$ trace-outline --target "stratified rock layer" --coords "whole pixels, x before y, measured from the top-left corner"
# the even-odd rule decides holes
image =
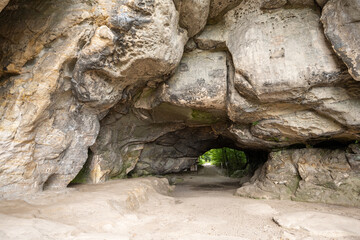
[[[299,201],[320,202],[360,207],[360,199],[359,195],[360,187],[360,172],[358,166],[360,158],[360,145],[349,145],[348,150],[309,149],[285,150],[271,153],[268,160],[264,165],[252,179],[250,183],[246,184],[237,190],[236,195],[256,198],[277,199],[290,199]]]
[[[334,50],[341,58],[345,63],[349,69],[349,72],[355,80],[360,81],[360,32],[359,21],[360,23],[360,2],[357,0],[332,0],[327,2],[323,10],[321,19],[324,25],[325,33],[327,37],[330,41]]]
[[[270,151],[275,148],[295,145],[312,145],[330,140],[348,144],[360,138],[360,86],[357,67],[359,63],[357,34],[358,2],[353,0],[339,1],[300,1],[296,0],[278,1],[244,0],[122,0],[118,1],[106,0],[65,0],[13,0],[0,12],[0,198],[11,198],[52,188],[64,188],[76,176],[77,181],[100,182],[113,178],[122,178],[128,175],[162,174],[182,171],[194,164],[196,157],[210,148],[229,146]],[[347,175],[352,176],[359,170],[357,150],[351,152],[327,151],[325,156],[340,156],[348,161]],[[311,190],[312,198],[305,194],[311,188],[300,183],[294,198],[322,201],[316,198],[319,189]],[[310,154],[302,150],[290,150],[298,153],[299,157],[289,160],[294,167],[300,156]],[[278,173],[280,178],[296,175],[298,170]],[[353,191],[340,185],[336,188],[340,193]],[[320,16],[331,44],[326,40]],[[327,179],[327,171],[320,171],[319,175]],[[0,10],[8,1],[1,1]]]
[[[144,5],[138,1],[124,1],[116,2],[103,0],[91,3],[87,1],[31,1],[31,5],[19,0],[11,3],[1,14],[0,19],[2,23],[0,29],[1,98],[0,147],[1,197],[16,197],[20,194],[31,193],[50,188],[64,188],[73,179],[83,166],[88,156],[88,147],[94,144],[99,131],[99,121],[116,102],[129,100],[132,90],[142,86],[148,81],[161,77],[172,72],[179,63],[187,37],[185,32],[178,27],[178,15],[172,0],[148,1]]]

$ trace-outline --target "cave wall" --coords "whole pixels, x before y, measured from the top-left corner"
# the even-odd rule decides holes
[[[277,1],[245,0],[205,0],[201,1],[141,0],[65,0],[11,0],[5,8],[7,1],[0,1],[0,31],[0,198],[16,198],[48,189],[66,187],[86,164],[82,177],[89,182],[101,182],[114,177],[124,177],[131,172],[156,174],[180,171],[192,164],[197,154],[213,145],[219,137],[230,139],[237,148],[271,151],[296,145],[313,145],[324,141],[353,142],[360,138],[360,86],[358,65],[360,61],[358,24],[360,3],[354,0],[306,1],[289,0]]]
[[[347,149],[320,149],[312,148],[296,149],[275,151],[270,154],[267,162],[260,168],[257,171],[249,183],[247,183],[237,190],[236,195],[247,197],[266,199],[289,199],[298,201],[319,202],[351,206],[360,207],[360,144],[351,144]]]

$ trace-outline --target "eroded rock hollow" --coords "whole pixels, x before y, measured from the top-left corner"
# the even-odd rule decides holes
[[[254,153],[270,152],[268,160],[257,172],[251,180],[236,192],[243,196],[273,198],[289,198],[305,201],[316,201],[359,206],[360,178],[360,154],[358,142],[360,138],[360,27],[360,2],[356,0],[302,1],[222,0],[184,1],[170,0],[47,0],[13,0],[0,2],[0,116],[0,198],[18,198],[44,190],[64,188],[76,177],[81,181],[96,183],[133,174],[140,175],[179,172],[194,164],[199,155],[212,148],[229,146]]]

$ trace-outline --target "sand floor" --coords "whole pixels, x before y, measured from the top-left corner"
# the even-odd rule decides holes
[[[152,177],[111,181],[103,184],[93,185],[78,185],[61,192],[48,191],[35,198],[28,199],[24,201],[17,200],[0,202],[0,240],[15,239],[38,239],[120,240],[130,239],[135,240],[195,240],[288,239],[360,239],[360,209],[332,205],[273,200],[262,200],[242,198],[233,195],[238,186],[238,180],[214,174],[194,174],[173,175],[171,179],[177,185],[170,187],[167,183],[167,179]]]

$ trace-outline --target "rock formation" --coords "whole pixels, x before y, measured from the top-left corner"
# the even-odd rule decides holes
[[[11,0],[0,14],[0,116],[0,198],[15,198],[53,188],[64,188],[77,176],[78,181],[95,183],[129,175],[162,174],[181,171],[190,167],[199,155],[213,147],[233,146],[248,151],[258,150],[271,152],[277,149],[331,142],[346,145],[360,139],[360,107],[359,56],[358,1],[352,0],[309,1],[215,0],[120,0],[65,0]],[[253,178],[253,185],[246,186],[246,195],[256,197],[259,188],[273,197],[356,205],[354,193],[359,190],[358,179],[359,152],[344,149],[322,150],[308,148],[282,151],[279,158],[272,152],[258,179]],[[317,156],[323,154],[327,156],[313,159],[315,172],[331,182],[310,180],[300,173],[299,162],[311,155]],[[295,183],[289,187],[260,188],[268,182],[274,185],[279,177]],[[337,182],[325,171],[338,171],[342,181],[352,181],[345,187]],[[330,160],[327,170],[323,170],[322,162],[332,158],[341,159],[341,172],[336,162]],[[343,197],[333,200],[324,200],[333,190]],[[275,165],[282,162],[276,171],[265,172],[266,167]],[[8,2],[0,1],[0,9]],[[325,184],[336,184],[333,189]],[[275,177],[265,181],[270,175]]]
[[[291,199],[300,201],[321,202],[335,204],[345,204],[351,206],[360,206],[360,198],[359,194],[360,184],[360,161],[360,146],[353,144],[346,151],[342,150],[316,149],[310,148],[273,152],[269,155],[269,159],[252,179],[251,182],[246,184],[237,190],[236,195],[258,198],[275,199]]]

